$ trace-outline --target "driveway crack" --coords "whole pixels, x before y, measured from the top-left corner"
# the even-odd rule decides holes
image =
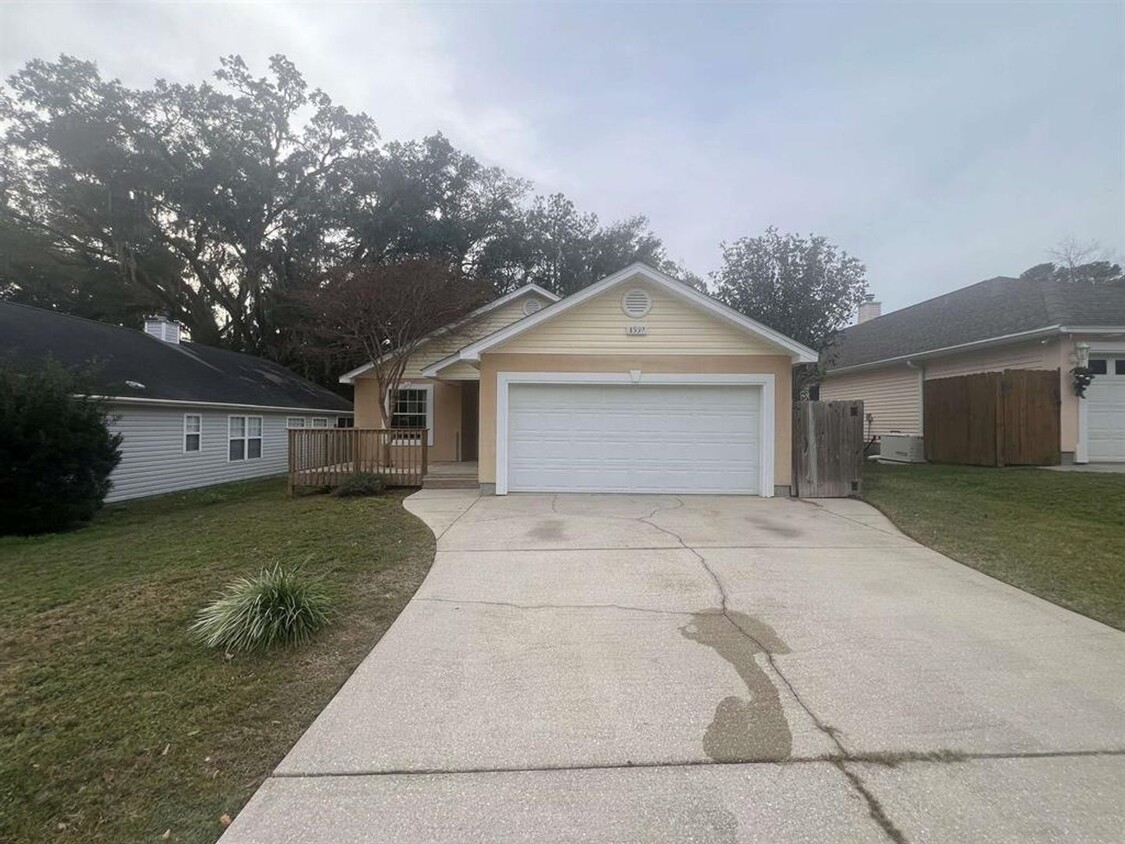
[[[826,736],[839,751],[826,759],[844,775],[852,789],[865,801],[871,818],[893,844],[907,844],[907,838],[893,823],[877,798],[857,773],[848,769],[845,763],[853,757],[843,744],[836,729],[824,723],[803,699],[794,686],[777,665],[771,650],[766,644],[742,626],[728,607],[728,593],[721,579],[697,550],[687,544],[679,534],[651,521],[655,514],[665,508],[658,508],[648,516],[638,520],[677,540],[680,546],[695,556],[712,581],[719,595],[721,614],[732,627],[764,654],[767,663],[817,729]]]

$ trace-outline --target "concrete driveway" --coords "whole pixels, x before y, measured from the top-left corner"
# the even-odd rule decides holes
[[[436,564],[415,599],[227,831],[223,844],[374,841],[938,841],[1119,840],[1125,824],[1125,635],[979,574],[905,538],[873,509],[854,501],[803,502],[733,497],[518,495],[479,498],[457,490],[413,495],[406,504],[439,535]]]

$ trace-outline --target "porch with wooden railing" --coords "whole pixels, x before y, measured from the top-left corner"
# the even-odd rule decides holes
[[[428,469],[428,442],[427,429],[368,429],[350,428],[328,429],[299,428],[288,431],[288,490],[291,495],[297,487],[336,487],[352,474],[363,472],[381,475],[388,486],[421,486]]]

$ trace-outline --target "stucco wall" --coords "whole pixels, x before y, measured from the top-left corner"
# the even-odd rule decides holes
[[[500,352],[483,354],[481,362],[480,405],[479,477],[481,483],[496,483],[496,440],[497,372],[604,372],[625,373],[639,369],[642,373],[757,374],[773,374],[775,383],[775,485],[786,486],[791,484],[791,359],[786,355],[675,355],[515,354]]]
[[[421,379],[403,379],[401,387],[428,385],[432,387],[432,399],[434,403],[434,434],[429,453],[429,461],[454,461],[458,459],[457,445],[461,426],[461,384]],[[387,424],[378,400],[378,382],[373,378],[360,376],[355,381],[354,390],[355,426],[361,428],[383,428]]]

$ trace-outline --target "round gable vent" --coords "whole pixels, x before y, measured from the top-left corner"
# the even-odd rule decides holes
[[[523,313],[527,316],[529,316],[540,311],[543,307],[543,303],[541,300],[534,298],[530,298],[523,304]]]
[[[622,309],[625,314],[631,318],[638,319],[643,317],[649,313],[652,304],[650,295],[646,290],[639,288],[634,288],[625,293],[622,299]]]

